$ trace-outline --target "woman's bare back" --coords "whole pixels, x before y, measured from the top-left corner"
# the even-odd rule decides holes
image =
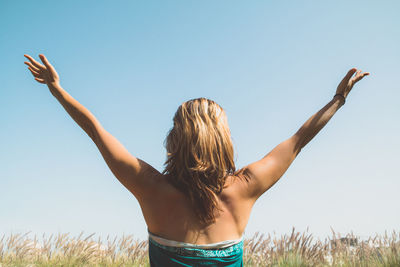
[[[218,206],[222,211],[218,214],[216,211],[216,222],[205,227],[201,226],[194,212],[189,200],[185,195],[168,183],[163,175],[153,178],[158,180],[154,195],[146,200],[139,201],[148,229],[152,233],[164,238],[171,240],[195,244],[207,244],[221,242],[221,241],[238,239],[242,237],[250,215],[251,209],[254,203],[253,201],[243,199],[239,196],[238,192],[241,182],[237,176],[229,176],[226,181],[226,188],[217,196]]]

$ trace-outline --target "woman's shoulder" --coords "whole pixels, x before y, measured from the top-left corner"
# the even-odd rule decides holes
[[[241,201],[243,201],[246,195],[245,193],[249,185],[249,179],[246,175],[241,172],[237,172],[233,174],[228,176],[225,183],[224,190],[223,190],[221,195],[237,199]]]
[[[156,173],[150,177],[148,178],[154,180],[153,182],[155,186],[154,191],[153,193],[163,197],[164,198],[166,197],[171,198],[175,198],[180,194],[179,190],[172,185],[169,181],[167,175],[160,173]]]

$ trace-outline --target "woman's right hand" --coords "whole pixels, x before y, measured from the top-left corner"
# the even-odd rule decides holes
[[[59,85],[59,77],[55,69],[49,62],[43,54],[39,55],[39,56],[43,64],[40,63],[28,55],[23,55],[31,62],[24,62],[28,67],[32,74],[39,83],[46,84],[50,87]]]
[[[346,98],[349,93],[353,87],[355,83],[356,83],[361,80],[364,76],[366,76],[370,74],[371,73],[367,72],[362,73],[361,70],[357,70],[356,68],[351,68],[346,75],[337,87],[336,94],[341,94]],[[354,73],[356,73],[354,77],[352,77]]]

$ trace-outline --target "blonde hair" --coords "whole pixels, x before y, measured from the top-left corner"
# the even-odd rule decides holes
[[[188,196],[201,223],[207,224],[215,222],[215,217],[214,213],[218,203],[216,197],[223,190],[227,176],[235,172],[234,156],[234,152],[226,115],[223,109],[214,101],[204,98],[196,98],[183,103],[177,110],[173,119],[174,124],[172,129],[168,133],[165,144],[167,153],[166,167],[162,174],[167,174],[167,178],[170,183],[183,193]]]

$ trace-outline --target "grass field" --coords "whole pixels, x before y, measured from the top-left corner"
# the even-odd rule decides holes
[[[252,237],[244,240],[244,266],[347,266],[396,267],[400,266],[400,234],[396,232],[387,233],[381,236],[379,235],[363,240],[351,234],[341,237],[332,230],[332,236],[322,241],[314,238],[308,231],[301,233],[293,229],[291,233],[279,237],[257,233]],[[149,266],[147,250],[147,240],[134,239],[133,236],[109,237],[104,241],[92,234],[85,237],[82,232],[78,237],[71,237],[67,234],[51,235],[47,238],[44,234],[39,242],[37,236],[31,237],[28,233],[22,234],[11,234],[7,236],[3,235],[0,241],[0,266],[49,266]]]

